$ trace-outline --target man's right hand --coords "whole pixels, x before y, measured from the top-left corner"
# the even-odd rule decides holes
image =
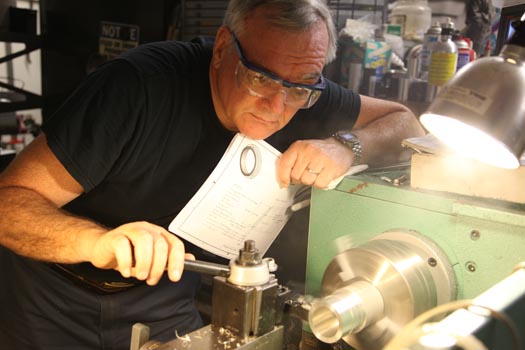
[[[167,267],[169,278],[173,281],[178,281],[182,275],[185,259],[193,259],[192,254],[185,254],[184,244],[178,238],[161,227],[147,222],[136,222],[125,224],[109,231],[104,227],[91,220],[69,214],[59,209],[83,193],[84,189],[59,161],[48,146],[45,135],[41,134],[16,157],[7,169],[0,174],[0,244],[23,256],[42,261],[69,264],[73,264],[87,261],[99,268],[118,270],[124,277],[131,277],[133,268],[135,277],[152,285],[157,284]]]
[[[193,259],[192,254],[186,254],[182,241],[162,227],[146,222],[133,222],[118,227],[99,236],[93,244],[90,261],[96,267],[104,269],[114,269],[120,272],[126,278],[131,276],[140,280],[144,280],[150,285],[156,285],[167,268],[169,279],[175,282],[179,280],[182,274],[185,258]]]

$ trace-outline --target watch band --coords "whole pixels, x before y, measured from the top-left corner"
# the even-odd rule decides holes
[[[362,147],[358,137],[353,132],[342,130],[344,131],[338,131],[332,135],[338,141],[350,149],[354,154],[354,161],[352,165],[358,165],[361,163],[362,153]]]

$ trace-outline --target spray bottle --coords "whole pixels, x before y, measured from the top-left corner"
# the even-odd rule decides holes
[[[431,58],[432,49],[432,45],[439,40],[441,33],[441,26],[439,22],[434,23],[427,31],[424,36],[423,45],[420,52],[418,68],[418,78],[423,80],[428,81],[429,70]]]
[[[454,24],[448,17],[445,23],[441,23],[441,32],[440,39],[432,45],[431,61],[429,71],[429,83],[430,85],[439,87],[444,85],[455,74],[456,70],[458,54],[457,46],[455,44],[452,40],[452,36],[454,29]]]

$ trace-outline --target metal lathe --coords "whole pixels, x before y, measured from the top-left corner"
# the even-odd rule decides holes
[[[274,272],[279,261],[261,257],[253,241],[248,242],[226,269],[203,272],[214,274],[211,323],[203,328],[163,344],[149,338],[146,326],[139,324],[133,329],[132,350],[172,349],[284,349],[289,350],[342,349],[372,350],[387,349],[470,349],[468,344],[485,344],[474,349],[524,349],[520,341],[525,323],[524,315],[525,273],[521,262],[525,260],[525,206],[521,204],[411,188],[404,183],[406,173],[366,174],[345,178],[335,190],[327,191],[313,189],[311,198],[305,292],[302,296],[293,295],[286,287],[280,286]],[[466,316],[449,307],[439,319],[421,317],[439,308],[459,304]],[[404,332],[410,330],[410,341],[403,343],[399,338]],[[455,342],[444,343],[444,339],[452,338]],[[299,338],[291,335],[299,331]],[[471,305],[478,305],[476,312]]]

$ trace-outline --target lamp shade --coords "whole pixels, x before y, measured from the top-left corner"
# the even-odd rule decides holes
[[[425,128],[446,144],[461,154],[498,167],[507,168],[516,168],[520,165],[519,159],[525,148],[525,46],[518,44],[513,44],[511,39],[499,56],[480,58],[463,67],[443,88],[420,119]],[[525,29],[521,24],[521,36]]]

